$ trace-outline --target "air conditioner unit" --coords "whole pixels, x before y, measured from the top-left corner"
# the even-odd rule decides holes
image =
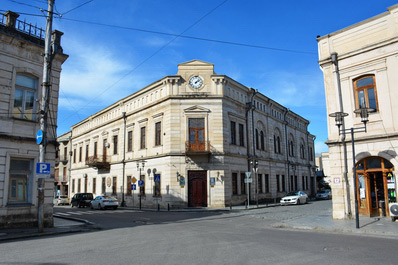
[[[394,220],[398,219],[398,203],[390,203],[389,206],[390,215],[392,219],[392,221],[396,221]]]

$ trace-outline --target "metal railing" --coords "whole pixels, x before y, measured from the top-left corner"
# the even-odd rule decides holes
[[[33,25],[30,23],[25,22],[27,21],[23,21],[16,19],[16,22],[15,29],[20,32],[24,33],[30,36],[44,40],[45,38],[45,30],[39,27],[36,26],[38,25]],[[1,16],[0,22],[1,24],[6,26],[6,20],[7,18],[4,14],[0,14]]]
[[[210,141],[197,141],[193,142],[189,141],[186,141],[186,152],[189,153],[197,153],[210,152]]]

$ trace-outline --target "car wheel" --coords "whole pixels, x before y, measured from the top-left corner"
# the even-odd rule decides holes
[[[309,198],[306,198],[305,203],[307,204],[309,200],[307,199]]]
[[[102,211],[104,208],[101,204],[100,202],[99,207]]]
[[[112,208],[114,209],[115,210],[119,207],[116,206]]]
[[[296,205],[300,205],[300,199],[298,197]]]
[[[90,209],[94,209],[93,205],[90,203]]]
[[[71,208],[75,207],[74,206],[72,202],[71,204]]]

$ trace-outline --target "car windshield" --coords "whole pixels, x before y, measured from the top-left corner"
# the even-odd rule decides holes
[[[298,192],[290,192],[285,196],[295,196],[299,195]]]
[[[329,191],[328,190],[325,190],[318,192],[322,194],[323,193],[329,193]]]
[[[67,196],[63,195],[59,196],[59,197],[64,199],[69,198]]]

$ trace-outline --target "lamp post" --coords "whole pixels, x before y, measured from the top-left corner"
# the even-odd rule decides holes
[[[335,118],[336,125],[339,131],[339,135],[343,133],[344,137],[346,133],[350,133],[351,135],[352,152],[353,164],[353,175],[354,189],[355,211],[356,228],[359,229],[359,222],[358,201],[357,190],[356,171],[355,152],[355,148],[354,144],[355,144],[354,134],[360,132],[367,132],[366,125],[368,121],[369,112],[370,113],[375,111],[375,109],[367,108],[361,108],[354,111],[355,114],[360,114],[361,120],[365,126],[347,129],[344,128],[340,129],[341,126],[344,125],[344,117],[348,116],[348,114],[343,112],[337,112],[329,114],[329,116]],[[347,159],[347,156],[344,157]],[[344,162],[347,163],[347,161]]]
[[[144,170],[145,164],[146,161],[142,160],[138,160],[136,163],[137,167],[137,171],[139,171],[139,179],[139,184],[143,182],[141,182],[140,181],[142,181],[141,178],[141,170]],[[141,209],[141,203],[142,195],[143,195],[141,191],[141,185],[139,185],[140,192],[139,195],[139,209]],[[140,162],[141,164],[142,167],[140,167]]]

